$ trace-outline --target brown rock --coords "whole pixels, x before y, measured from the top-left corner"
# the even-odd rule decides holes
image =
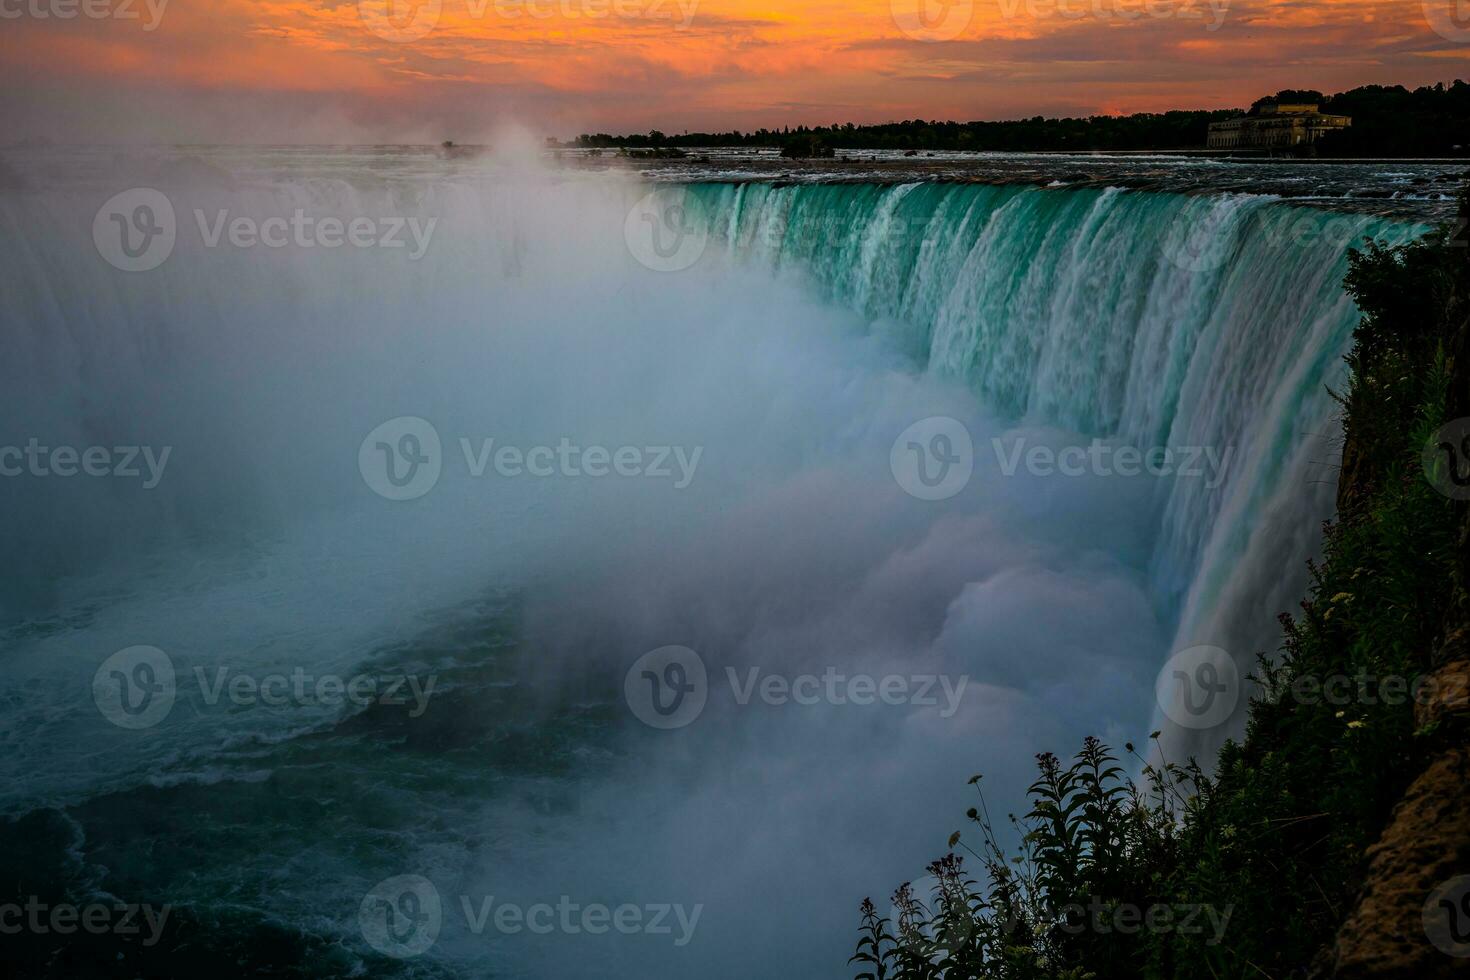
[[[1421,680],[1416,693],[1415,708],[1415,723],[1421,728],[1432,723],[1448,723],[1456,716],[1464,716],[1470,709],[1470,659],[1458,659],[1435,670]]]
[[[1431,914],[1446,915],[1434,908],[1440,889],[1459,876],[1470,874],[1470,750],[1462,747],[1446,751],[1416,779],[1394,811],[1380,840],[1367,851],[1369,870],[1360,901],[1339,932],[1332,954],[1332,976],[1341,980],[1470,977],[1470,957],[1460,958],[1450,952],[1470,952],[1470,943],[1446,952],[1433,942],[1426,928],[1426,904],[1431,905]],[[1470,915],[1455,925],[1470,934]]]

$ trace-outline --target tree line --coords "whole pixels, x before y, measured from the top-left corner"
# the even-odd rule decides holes
[[[1325,135],[1316,146],[1319,155],[1350,157],[1393,156],[1456,156],[1470,153],[1470,84],[1457,80],[1409,90],[1403,86],[1364,86],[1330,96],[1314,90],[1285,90],[1256,101],[1250,109],[1186,110],[1125,115],[959,122],[918,119],[871,125],[849,123],[827,126],[666,134],[657,130],[633,135],[582,134],[570,145],[593,148],[775,147],[803,156],[824,156],[837,150],[872,149],[922,152],[936,150],[1009,151],[1122,151],[1199,149],[1205,146],[1209,124],[1252,112],[1269,102],[1315,102],[1323,112],[1352,116],[1351,128]]]

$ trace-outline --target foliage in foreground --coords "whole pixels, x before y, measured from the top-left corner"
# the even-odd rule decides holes
[[[948,854],[929,866],[930,885],[899,887],[888,915],[865,899],[854,965],[870,980],[1084,978],[1281,978],[1307,974],[1349,910],[1363,871],[1363,855],[1415,773],[1433,732],[1415,730],[1410,684],[1427,670],[1452,582],[1455,509],[1423,476],[1420,450],[1445,419],[1448,337],[1465,315],[1464,246],[1441,231],[1401,248],[1372,243],[1354,254],[1345,284],[1363,313],[1348,360],[1352,374],[1343,404],[1346,439],[1338,521],[1324,526],[1324,555],[1297,616],[1281,615],[1285,639],[1277,657],[1260,656],[1246,737],[1222,749],[1213,778],[1193,763],[1143,766],[1144,789],[1129,782],[1110,749],[1090,737],[1069,765],[1044,753],[1025,817],[1011,817],[1021,839],[1019,854],[1009,855],[998,845],[983,798],[968,815],[981,831],[978,851],[956,832]],[[1327,697],[1323,684],[1345,677],[1347,697]],[[957,846],[979,864],[971,872]]]

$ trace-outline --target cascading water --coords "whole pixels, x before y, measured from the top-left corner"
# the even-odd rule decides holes
[[[1178,620],[1175,649],[1208,643],[1232,651],[1244,675],[1276,643],[1275,613],[1292,607],[1306,583],[1303,559],[1316,551],[1321,521],[1332,516],[1339,434],[1328,389],[1341,386],[1356,311],[1341,288],[1349,247],[1370,238],[1401,243],[1417,230],[1369,216],[1322,213],[1253,195],[1200,196],[929,183],[896,185],[697,184],[692,199],[728,249],[775,269],[798,267],[827,297],[860,310],[880,334],[935,373],[960,379],[1002,416],[1140,448],[1215,449],[1223,463],[1219,479],[1173,479],[1162,486],[1152,565],[1153,589],[1167,616]],[[1227,729],[1209,743],[1191,740],[1190,751],[1210,751]]]
[[[965,777],[981,768],[998,799],[1020,796],[1034,751],[1065,750],[1084,734],[1136,739],[1154,707],[1153,678],[1170,651],[1190,642],[1223,646],[1243,662],[1273,645],[1274,614],[1294,602],[1332,497],[1333,402],[1355,314],[1340,288],[1347,244],[1362,235],[1407,237],[1412,226],[1242,197],[953,184],[699,184],[667,190],[712,236],[701,260],[676,274],[645,268],[628,238],[629,211],[648,189],[629,180],[376,151],[236,151],[127,169],[105,157],[64,180],[37,165],[0,187],[3,446],[171,447],[159,482],[28,474],[0,479],[8,573],[0,584],[3,814],[50,827],[17,835],[73,889],[177,904],[188,942],[239,940],[309,974],[640,976],[841,975],[859,898],[884,893],[938,853],[966,799]],[[1219,480],[1005,475],[993,445],[1030,444],[1228,448]],[[504,934],[472,914],[495,901],[701,906],[687,944],[662,935]],[[489,439],[499,446],[697,447],[691,479],[541,478],[474,469]],[[219,677],[289,675],[299,667],[318,675],[374,671],[436,678],[424,712],[303,702],[231,704]],[[221,215],[437,222],[425,249],[209,243]],[[700,651],[711,681],[703,716],[674,733],[642,726],[623,703],[624,674],[642,653],[674,643]],[[101,203],[135,185],[160,190],[178,217],[175,252],[155,271],[127,273],[104,262],[91,237]],[[975,477],[950,500],[917,500],[896,483],[889,457],[899,432],[929,415],[958,418],[974,438]],[[769,702],[743,685],[757,674],[965,677],[953,705]],[[168,652],[179,675],[173,711],[146,731],[117,728],[94,705],[93,675],[113,652],[143,644]],[[396,962],[364,939],[359,908],[375,883],[410,873],[433,882],[444,901],[442,931],[423,954]],[[394,501],[373,490],[358,452],[375,427],[400,416],[427,420],[441,438],[443,476],[421,499]]]

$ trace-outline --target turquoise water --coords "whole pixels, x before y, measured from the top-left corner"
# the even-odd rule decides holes
[[[933,183],[878,185],[699,184],[672,190],[708,245],[691,269],[658,273],[640,264],[625,219],[646,188],[622,179],[516,170],[384,175],[324,152],[322,176],[230,173],[224,160],[191,160],[0,197],[9,260],[4,267],[6,444],[170,445],[172,463],[154,491],[119,480],[0,480],[7,512],[0,753],[9,877],[54,900],[109,896],[173,906],[176,924],[156,948],[103,937],[63,967],[71,975],[259,968],[315,976],[843,976],[859,899],[889,890],[938,853],[965,809],[964,779],[983,769],[1003,798],[1025,787],[1029,755],[1092,733],[1136,739],[1155,719],[1152,678],[1171,650],[1208,641],[1248,664],[1298,595],[1333,497],[1334,403],[1356,312],[1339,287],[1349,245],[1367,235],[1406,238],[1418,227],[1285,205],[1268,197]],[[418,264],[397,253],[208,248],[189,225],[222,209],[259,217],[289,213],[437,218],[436,239]],[[743,704],[718,686],[726,670],[819,674],[831,668],[966,676],[963,711]],[[699,446],[702,466],[692,481],[478,478],[456,462],[459,437],[517,445]],[[1230,451],[1218,480],[1006,477],[987,462],[993,438]],[[700,906],[693,936],[478,931],[463,908],[496,901]],[[101,262],[89,236],[100,201],[143,182],[165,191],[181,217],[178,249],[156,273],[123,273]],[[428,708],[301,699],[278,705],[208,697],[215,669],[257,678],[277,673],[433,677]],[[674,643],[699,650],[713,679],[704,716],[674,733],[641,725],[625,700],[624,675],[641,654]],[[924,416],[955,417],[975,439],[976,475],[962,494],[934,504],[904,493],[889,468],[894,436]],[[421,499],[385,500],[359,470],[363,436],[395,415],[429,419],[445,442],[444,477]],[[116,726],[93,700],[94,675],[108,656],[140,644],[166,651],[179,676],[172,711],[145,730]],[[428,949],[401,959],[375,948],[361,915],[377,884],[404,874],[430,881],[444,902],[441,929]],[[1170,731],[1174,743],[1207,754],[1224,732]]]
[[[1232,446],[1238,464],[1220,493],[1188,480],[1161,487],[1159,538],[1150,564],[1157,598],[1180,623],[1176,648],[1222,635],[1222,620],[1243,603],[1287,609],[1304,581],[1291,561],[1314,551],[1319,517],[1329,514],[1335,476],[1331,388],[1341,387],[1356,311],[1341,289],[1349,248],[1369,239],[1403,242],[1419,228],[1368,216],[1317,211],[1250,194],[1202,196],[927,183],[903,185],[698,185],[694,190],[721,242],[748,261],[805,276],[823,297],[859,310],[875,332],[931,372],[961,379],[981,402],[1009,418],[1063,428],[1132,446]],[[1266,649],[1272,623],[1226,646]]]

